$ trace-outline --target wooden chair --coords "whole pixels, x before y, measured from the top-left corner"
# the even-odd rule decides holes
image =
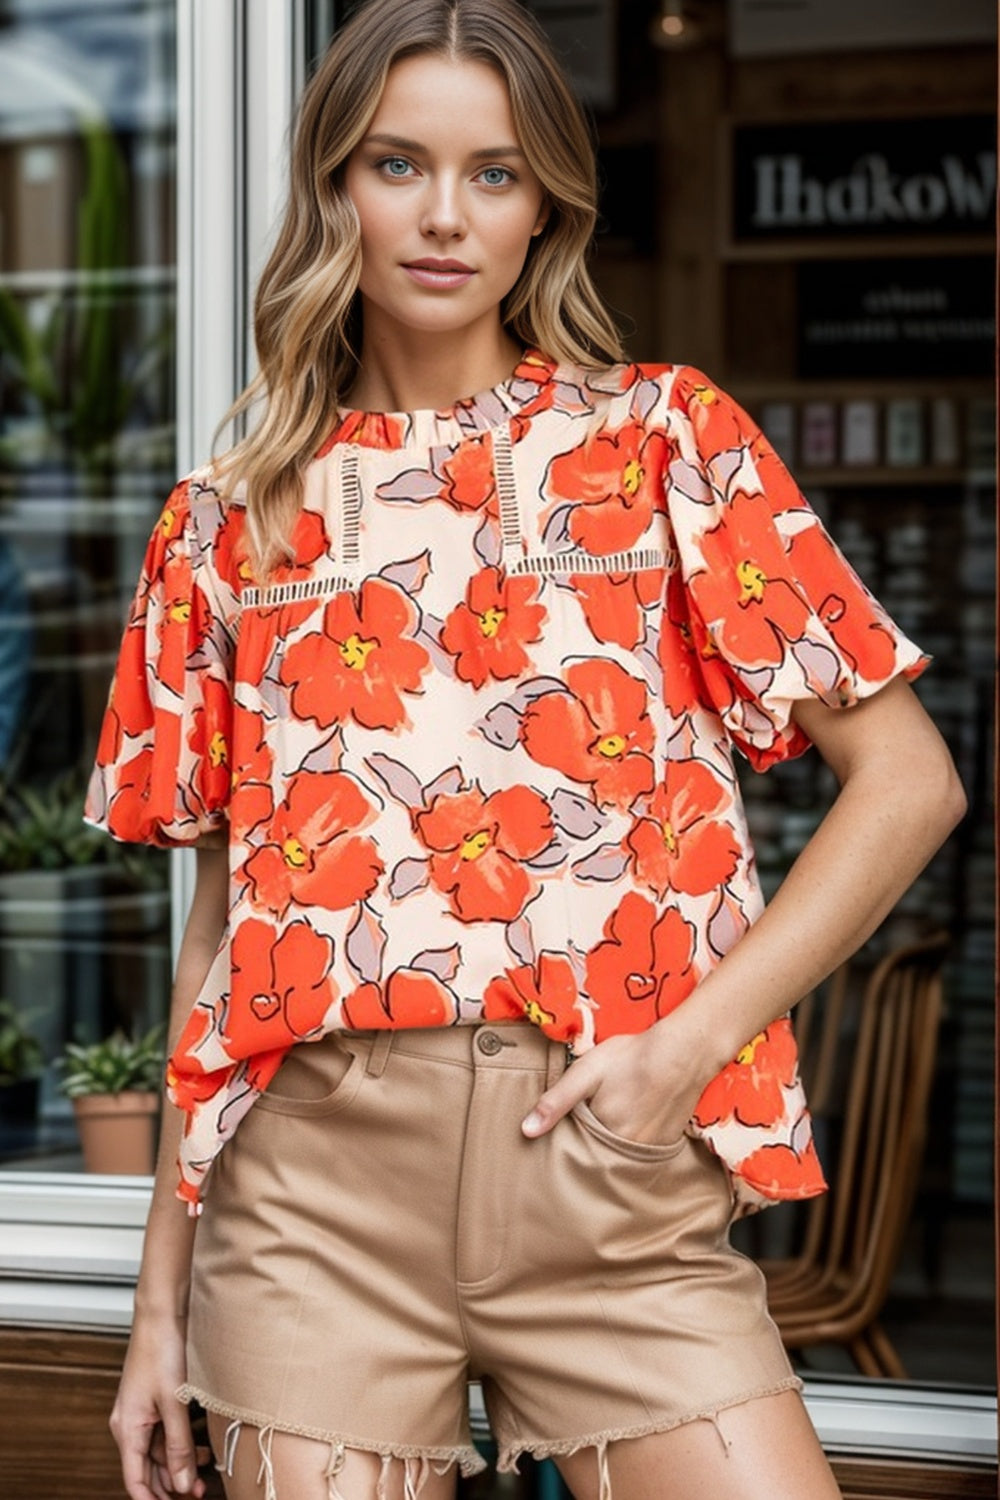
[[[845,1345],[864,1375],[907,1378],[900,1358],[878,1321],[901,1251],[916,1190],[926,1137],[928,1108],[942,1005],[941,969],[948,944],[947,935],[939,934],[890,953],[874,968],[857,1005],[852,1007],[848,968],[844,965],[830,980],[822,1018],[817,1021],[811,996],[796,1028],[806,1063],[804,1069],[817,1121],[831,1115],[839,1059],[845,1061],[847,1077],[840,1148],[831,1171],[831,1193],[809,1205],[801,1250],[794,1257],[761,1262],[767,1279],[770,1309],[787,1347],[797,1350],[822,1342]]]

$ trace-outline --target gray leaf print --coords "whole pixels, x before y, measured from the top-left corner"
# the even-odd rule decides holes
[[[745,915],[738,902],[723,888],[718,903],[708,922],[707,933],[710,946],[715,953],[721,956],[728,952],[747,929],[749,924]]]
[[[531,925],[526,916],[522,916],[506,925],[505,932],[506,940],[511,951],[521,964],[534,965],[535,955],[531,932]]]
[[[501,557],[502,545],[501,535],[498,526],[490,517],[486,517],[476,532],[474,537],[473,546],[477,556],[485,567],[498,565]]]
[[[461,768],[456,765],[439,774],[435,779],[424,788],[425,801],[428,805],[433,801],[434,797],[441,794],[454,795],[462,788],[463,778]]]
[[[410,809],[421,808],[425,805],[423,791],[420,781],[409,768],[381,752],[375,752],[365,760],[365,764],[383,784],[394,798]]]
[[[477,721],[475,726],[487,741],[501,749],[512,750],[518,743],[520,730],[521,716],[509,702],[503,702],[494,707],[485,717]]]
[[[668,467],[669,485],[687,498],[701,504],[710,505],[714,504],[714,495],[701,470],[682,459],[675,459]]]
[[[558,788],[548,799],[554,822],[559,829],[573,838],[585,839],[590,837],[606,824],[608,818],[594,803],[578,793],[566,788]]]
[[[655,405],[661,394],[661,389],[656,381],[648,379],[641,379],[633,390],[631,402],[631,416],[644,424]]]
[[[445,984],[453,980],[461,964],[461,949],[457,943],[447,948],[423,950],[413,958],[410,967],[419,971],[432,973]]]
[[[543,532],[542,543],[545,549],[550,552],[563,552],[573,547],[573,541],[569,533],[568,524],[573,507],[568,503],[557,507],[550,517]]]
[[[554,868],[565,862],[567,851],[565,844],[558,838],[554,838],[547,846],[531,859],[523,862],[533,870],[542,870]]]
[[[843,673],[842,663],[834,651],[825,645],[809,639],[804,639],[791,646],[791,653],[803,671],[807,683],[812,690],[824,698],[834,694]]]
[[[377,915],[362,903],[357,920],[348,933],[345,944],[345,954],[352,967],[365,982],[378,982],[381,976],[382,956],[386,941],[386,933]]]
[[[400,900],[414,892],[425,887],[429,877],[429,860],[409,857],[398,862],[391,873],[388,885],[389,895],[395,900]]]
[[[571,867],[574,874],[583,881],[612,882],[621,878],[628,866],[628,856],[619,843],[608,843],[600,846],[591,854]]]
[[[409,595],[419,592],[431,571],[429,548],[412,558],[404,560],[388,565],[379,571],[381,577],[395,584]]]
[[[401,503],[420,503],[440,495],[441,483],[433,474],[421,469],[405,471],[390,481],[377,487],[375,496],[382,501]]]

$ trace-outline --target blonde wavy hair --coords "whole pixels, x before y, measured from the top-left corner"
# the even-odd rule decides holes
[[[521,275],[500,307],[502,324],[518,339],[558,359],[603,368],[624,358],[617,330],[589,276],[585,262],[597,214],[596,162],[588,123],[537,23],[517,0],[368,0],[336,35],[301,100],[293,141],[288,202],[276,243],[261,276],[254,299],[254,330],[260,370],[219,423],[216,442],[226,425],[263,399],[264,413],[252,432],[213,461],[219,485],[245,483],[250,564],[260,580],[293,554],[289,539],[302,501],[304,468],[332,428],[359,361],[361,248],[359,220],[343,184],[343,167],[373,119],[391,66],[403,58],[426,53],[487,63],[506,79],[518,140],[547,195],[551,210],[543,232],[532,241]]]

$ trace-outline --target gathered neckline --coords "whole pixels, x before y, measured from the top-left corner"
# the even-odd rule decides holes
[[[371,448],[392,449],[454,445],[497,426],[534,405],[556,373],[558,363],[536,348],[527,348],[511,374],[495,385],[470,396],[459,398],[451,406],[440,409],[417,409],[407,412],[373,411],[340,407],[335,427],[315,456],[322,457],[336,444],[345,443]]]

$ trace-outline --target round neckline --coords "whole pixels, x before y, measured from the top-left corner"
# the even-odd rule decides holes
[[[382,411],[348,407],[338,408],[335,427],[316,455],[323,457],[334,444],[344,442],[366,447],[393,449],[416,445],[430,446],[458,442],[499,425],[535,402],[543,388],[549,384],[557,367],[556,362],[535,347],[525,348],[512,373],[493,386],[461,398],[444,408],[415,408],[410,411]]]

